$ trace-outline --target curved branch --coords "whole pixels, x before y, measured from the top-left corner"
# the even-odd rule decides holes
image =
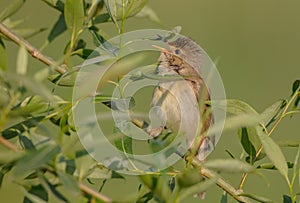
[[[100,193],[90,188],[82,183],[79,183],[79,186],[80,190],[81,190],[86,193],[105,202],[106,203],[110,203],[113,201],[108,197],[107,197]]]
[[[54,68],[54,70],[62,74],[63,74],[67,71],[66,66],[59,66],[52,58],[45,55],[39,50],[33,46],[27,41],[21,37],[19,36],[7,27],[1,22],[0,23],[0,33],[1,33],[6,37],[14,42],[18,45],[20,45],[24,46],[31,56],[39,60],[45,64],[49,66],[55,67]]]

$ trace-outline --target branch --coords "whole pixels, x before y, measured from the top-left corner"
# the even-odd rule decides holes
[[[0,33],[1,33],[6,37],[14,42],[18,45],[20,45],[24,46],[31,56],[39,60],[45,64],[49,66],[55,67],[54,68],[54,70],[62,74],[63,74],[67,71],[66,66],[59,66],[52,58],[45,55],[39,50],[33,46],[27,41],[21,37],[19,36],[7,27],[1,22],[0,23]]]
[[[241,196],[240,197],[241,191],[242,190],[237,190],[231,185],[222,178],[218,177],[216,183],[219,187],[230,195],[239,202],[246,203],[251,203],[251,202],[248,198]],[[200,171],[201,175],[205,177],[210,179],[214,177],[215,177],[219,176],[214,172],[208,169],[201,167]]]
[[[217,177],[216,183],[219,187],[230,195],[239,202],[244,203],[252,203],[248,198],[241,196],[240,197],[241,191],[236,189],[222,178],[219,175],[212,171],[201,166],[201,165],[197,159],[195,157],[192,161],[192,165],[195,167],[199,168],[200,172],[201,175],[209,179],[211,179],[215,177]],[[132,118],[131,122],[138,127],[143,128],[144,121],[134,118]],[[176,152],[179,156],[184,157],[184,155],[177,151],[178,152]]]
[[[82,183],[79,183],[79,188],[84,192],[103,201],[106,203],[110,203],[112,202],[112,198],[111,200],[110,198],[105,196],[98,192],[90,188]]]
[[[18,147],[17,147],[8,141],[4,138],[3,139],[2,135],[0,135],[0,144],[1,144],[7,148],[12,150],[16,152],[19,151]]]

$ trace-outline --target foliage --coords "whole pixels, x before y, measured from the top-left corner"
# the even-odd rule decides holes
[[[25,40],[18,41],[19,51],[15,57],[17,62],[16,68],[14,72],[12,67],[7,67],[6,44],[10,40],[14,41],[10,35],[1,31],[0,40],[0,111],[0,187],[6,177],[14,181],[16,190],[20,188],[24,195],[24,202],[48,202],[50,198],[63,202],[71,202],[75,200],[85,202],[136,202],[141,203],[152,202],[185,202],[186,198],[195,195],[200,196],[211,187],[217,183],[225,191],[219,202],[225,203],[229,201],[229,195],[238,200],[245,197],[247,202],[254,200],[261,202],[272,202],[269,198],[261,197],[243,190],[246,179],[249,173],[260,174],[261,170],[277,170],[284,178],[289,189],[290,194],[282,194],[284,203],[295,203],[298,194],[294,190],[300,175],[299,159],[300,153],[299,141],[287,141],[283,143],[277,143],[271,136],[283,119],[289,116],[293,116],[299,113],[300,89],[300,80],[296,80],[293,84],[290,98],[276,102],[260,113],[248,104],[239,100],[216,101],[215,105],[227,111],[228,115],[225,129],[236,130],[241,144],[242,155],[237,159],[232,153],[230,159],[221,159],[211,160],[204,163],[194,162],[187,164],[182,160],[183,166],[180,170],[172,167],[158,173],[147,173],[139,177],[138,191],[133,194],[125,194],[122,200],[103,195],[102,191],[108,179],[125,179],[129,177],[111,170],[93,160],[80,143],[76,133],[76,127],[73,122],[72,109],[77,105],[68,98],[64,98],[55,92],[60,88],[72,88],[74,84],[74,76],[78,69],[70,68],[60,71],[57,66],[64,68],[71,67],[78,55],[83,61],[91,54],[94,48],[106,42],[102,28],[103,23],[114,24],[119,34],[123,34],[126,20],[130,17],[134,18],[145,17],[159,23],[159,19],[151,8],[147,6],[147,0],[90,0],[42,0],[49,8],[57,11],[57,21],[50,30],[43,49],[64,33],[68,31],[70,41],[65,44],[63,57],[37,72],[30,75],[29,58]],[[17,27],[22,20],[12,21],[11,16],[19,10],[26,1],[22,0],[16,0],[0,12],[0,22],[20,36],[26,39],[45,30],[44,28],[22,30]],[[96,94],[95,102],[110,108],[127,105],[134,106],[134,101],[115,101],[110,95]],[[243,173],[238,190],[223,184],[221,173]],[[132,153],[132,140],[121,137],[120,129],[116,129],[114,133],[120,136],[114,143],[117,148],[128,153]],[[287,162],[281,146],[299,148],[293,162]],[[87,39],[82,38],[84,32],[89,33],[89,38],[94,40],[94,47],[87,48]],[[115,53],[114,47],[104,44],[109,53]],[[96,191],[94,182],[99,180],[103,183]],[[166,140],[162,139],[152,144],[156,147]],[[121,78],[113,82],[117,85]],[[40,59],[31,53],[34,58]]]

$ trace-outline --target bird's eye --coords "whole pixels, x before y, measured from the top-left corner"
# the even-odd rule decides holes
[[[180,54],[180,50],[178,49],[176,49],[175,52],[175,54]]]

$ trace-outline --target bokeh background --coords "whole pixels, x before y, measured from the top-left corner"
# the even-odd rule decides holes
[[[161,19],[161,25],[146,19],[129,19],[126,23],[126,31],[149,28],[157,28],[169,30],[178,25],[182,26],[182,34],[190,37],[203,47],[213,60],[217,62],[217,67],[222,77],[228,98],[240,99],[248,103],[260,112],[279,99],[288,98],[291,93],[291,85],[294,80],[300,78],[300,1],[290,0],[253,0],[249,1],[233,0],[187,0],[183,1],[177,0],[149,0],[149,4]],[[25,20],[23,27],[50,28],[42,33],[29,39],[31,43],[38,47],[42,46],[51,28],[57,19],[52,17],[60,14],[49,8],[41,0],[28,0],[25,5],[13,18],[17,19],[24,18]],[[288,194],[288,188],[283,179],[277,172],[265,173],[261,171],[266,180],[257,175],[250,175],[245,186],[246,191],[271,198],[276,202],[282,202],[282,193]],[[232,131],[223,134],[215,150],[208,159],[213,158],[229,158],[225,150],[227,150],[238,157],[241,151],[236,132]],[[295,116],[291,119],[286,117],[274,134],[274,140],[299,140],[300,120],[299,116]],[[121,197],[128,192],[136,191],[137,178],[132,177],[127,180],[110,180],[103,190],[107,195]],[[0,191],[0,202],[7,200],[11,202],[21,202],[21,192],[7,179]],[[69,35],[66,33],[57,39],[49,46],[44,49],[45,53],[56,59],[60,58],[63,50],[60,46],[68,40]],[[191,198],[186,202],[219,202],[223,191],[216,186],[207,192],[205,201]],[[11,43],[7,43],[8,57],[8,67],[15,68],[17,46]],[[106,24],[102,26],[108,37],[116,36],[117,32],[113,24]],[[31,58],[29,67],[31,72],[37,71],[45,65]],[[238,185],[241,175],[235,175],[229,174],[224,177],[234,185]],[[283,149],[287,156],[287,161],[292,161],[297,149]],[[0,0],[0,11],[11,2],[8,0]],[[67,95],[71,94],[68,88],[60,90]]]

